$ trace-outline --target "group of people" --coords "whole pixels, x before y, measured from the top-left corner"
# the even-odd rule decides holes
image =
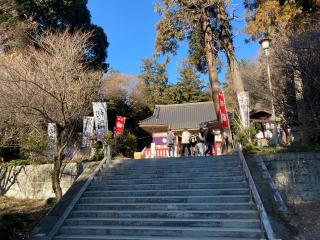
[[[181,139],[181,156],[185,156],[186,154],[186,149],[187,151],[189,156],[194,155],[202,156],[206,156],[208,154],[212,156],[213,154],[213,145],[215,141],[215,135],[214,130],[213,128],[207,129],[200,128],[198,133],[197,135],[193,135],[186,129],[182,132]],[[175,135],[171,129],[169,129],[167,137],[167,146],[169,150],[169,157],[173,157],[176,150],[177,150],[175,144],[176,140],[176,136]]]

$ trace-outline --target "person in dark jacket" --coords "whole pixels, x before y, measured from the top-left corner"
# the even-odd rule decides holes
[[[213,144],[215,139],[214,130],[213,128],[210,128],[206,135],[206,139],[207,149],[205,153],[205,156],[209,153],[211,157],[213,154],[213,150],[212,146]]]
[[[167,144],[169,157],[174,157],[175,155],[175,140],[176,138],[172,130],[170,128],[167,134]]]

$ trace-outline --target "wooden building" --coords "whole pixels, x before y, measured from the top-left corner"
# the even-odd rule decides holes
[[[200,127],[209,127],[219,128],[219,124],[217,120],[217,116],[213,106],[213,102],[201,102],[197,103],[172,104],[168,105],[156,105],[154,112],[152,116],[144,120],[140,121],[139,126],[152,135],[153,141],[155,145],[156,149],[165,149],[167,145],[166,144],[167,133],[170,128],[173,131],[177,137],[176,140],[176,146],[180,146],[179,145],[181,139],[180,137],[184,129],[186,129],[193,134],[197,134]]]

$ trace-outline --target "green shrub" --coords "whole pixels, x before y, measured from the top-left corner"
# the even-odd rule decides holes
[[[52,198],[49,198],[46,200],[46,204],[49,205],[53,205],[57,203],[58,201],[58,199],[54,197],[50,197]]]
[[[112,153],[113,155],[117,155],[121,154],[126,157],[132,158],[137,146],[137,139],[135,135],[127,131],[124,131],[123,133],[114,138],[111,146],[112,148]]]
[[[3,164],[5,166],[24,166],[29,164],[29,161],[24,159],[16,159],[12,160]]]
[[[103,159],[104,155],[103,150],[103,144],[101,142],[95,141],[94,145],[92,146],[96,149],[95,154],[93,158],[91,160],[95,161],[99,161]]]
[[[255,150],[257,148],[255,140],[256,141],[255,137],[257,130],[252,126],[248,129],[243,129],[243,128],[240,117],[238,113],[236,113],[234,117],[235,118],[232,118],[230,122],[231,128],[234,134],[235,138],[238,143],[242,145],[243,149],[243,151],[247,152],[251,152]]]
[[[43,133],[35,130],[32,130],[32,131],[22,134],[19,141],[20,149],[22,153],[27,159],[32,158],[36,158],[40,156],[45,156],[45,152],[48,150],[49,146],[49,141],[46,134]]]

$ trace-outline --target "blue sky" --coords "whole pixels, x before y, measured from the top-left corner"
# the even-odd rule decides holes
[[[152,56],[154,49],[154,45],[156,34],[155,24],[160,20],[160,16],[154,12],[154,4],[155,0],[88,0],[88,7],[91,13],[91,18],[93,23],[102,27],[107,35],[110,45],[108,49],[108,57],[107,61],[113,69],[129,74],[139,75],[141,63],[143,58],[148,58]],[[258,44],[254,42],[249,44],[244,44],[245,35],[240,31],[244,28],[243,11],[241,0],[233,0],[234,7],[239,8],[236,13],[239,19],[233,22],[235,37],[234,43],[236,48],[236,54],[238,59],[246,58],[251,59],[258,53]],[[186,46],[181,46],[177,56],[172,58],[168,66],[169,81],[174,82],[178,77],[177,67],[179,62],[187,56],[187,51]],[[218,78],[223,81],[224,72],[222,72]],[[203,80],[207,81],[208,77],[204,75]]]

